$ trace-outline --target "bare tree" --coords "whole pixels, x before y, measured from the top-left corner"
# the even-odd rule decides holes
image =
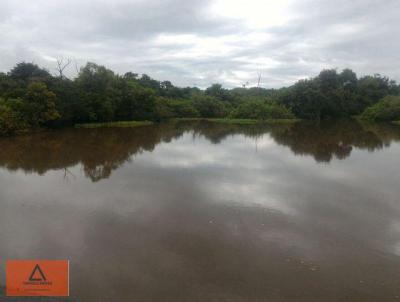
[[[260,86],[262,74],[261,71],[258,71],[258,80],[257,87],[259,90]]]
[[[77,74],[79,74],[80,70],[79,66],[78,68],[78,64],[77,60],[74,60],[74,64],[75,68]]]
[[[64,74],[63,73],[66,68],[70,65],[72,59],[68,58],[65,63],[63,56],[61,59],[57,59],[57,66],[56,70],[57,70],[61,79],[64,78]]]

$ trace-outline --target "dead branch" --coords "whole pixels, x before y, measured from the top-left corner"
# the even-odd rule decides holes
[[[62,59],[57,59],[57,68],[56,68],[59,74],[59,76],[62,80],[65,77],[63,72],[70,64],[72,62],[70,58],[68,58],[66,62],[64,62],[64,58],[60,58]]]

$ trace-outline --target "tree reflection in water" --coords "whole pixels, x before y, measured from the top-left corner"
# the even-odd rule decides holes
[[[34,173],[43,174],[50,170],[62,170],[66,178],[72,175],[67,169],[81,163],[86,176],[94,182],[109,177],[113,171],[142,152],[152,152],[160,142],[169,142],[180,137],[185,133],[192,133],[194,137],[202,136],[214,144],[219,144],[229,136],[240,135],[255,139],[268,133],[277,144],[287,146],[296,155],[311,155],[318,162],[329,163],[333,158],[344,159],[349,156],[354,148],[366,150],[373,152],[389,146],[391,142],[400,140],[400,127],[388,124],[364,125],[353,120],[323,122],[318,124],[303,122],[290,125],[235,125],[204,122],[172,122],[151,126],[129,129],[124,128],[108,129],[70,129],[42,132],[29,135],[0,139],[0,166],[10,171],[22,170],[26,173]]]

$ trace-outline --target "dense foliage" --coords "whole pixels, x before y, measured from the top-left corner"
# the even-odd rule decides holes
[[[299,81],[293,86],[282,92],[279,99],[292,110],[297,117],[305,119],[313,119],[317,120],[332,117],[347,117],[360,114],[368,107],[376,103],[385,96],[392,94],[399,95],[399,86],[393,81],[379,75],[367,76],[358,79],[355,73],[348,69],[344,69],[341,73],[337,73],[336,70],[324,70],[316,77],[312,79],[304,80]]]
[[[259,98],[250,97],[243,100],[239,106],[231,112],[231,117],[236,118],[245,118],[262,120],[275,119],[294,119],[295,117],[293,113],[288,109],[284,106],[275,101],[266,99],[266,100]]]
[[[387,96],[373,106],[369,107],[365,110],[361,116],[362,119],[372,121],[378,122],[387,121],[400,121],[400,96]]]
[[[324,70],[317,77],[300,81],[290,87],[279,89],[247,88],[224,89],[221,84],[215,84],[204,90],[189,87],[183,88],[176,87],[169,81],[157,81],[144,74],[140,76],[131,72],[121,76],[102,66],[90,63],[83,67],[75,79],[71,80],[61,75],[56,77],[32,63],[19,63],[6,74],[0,72],[0,134],[7,135],[33,128],[46,127],[55,127],[80,123],[96,123],[116,121],[144,120],[159,121],[164,119],[184,117],[195,118],[240,118],[265,120],[270,119],[286,119],[297,118],[318,120],[327,118],[344,117],[361,114],[366,108],[372,106],[365,114],[390,105],[395,111],[397,107],[393,98],[384,98],[390,95],[400,95],[400,88],[395,82],[379,75],[365,76],[359,79],[353,71],[346,69],[339,73],[335,70]],[[398,116],[387,113],[393,109],[385,109],[384,117],[371,118],[378,121],[390,119]],[[382,99],[386,100],[374,107]]]

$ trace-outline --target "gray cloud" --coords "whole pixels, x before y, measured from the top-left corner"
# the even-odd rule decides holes
[[[170,79],[178,86],[195,85],[204,87],[214,82],[220,82],[229,88],[246,82],[255,83],[258,71],[262,70],[264,87],[278,87],[291,84],[298,79],[315,75],[323,68],[352,68],[361,75],[379,72],[400,81],[400,41],[396,36],[399,25],[400,2],[393,0],[378,1],[374,0],[337,1],[317,0],[295,1],[225,0],[200,0],[196,1],[174,0],[117,0],[113,1],[97,0],[84,1],[70,0],[53,1],[5,0],[0,3],[0,70],[6,71],[19,61],[33,61],[54,72],[55,58],[74,57],[82,66],[87,60],[103,64],[119,73],[130,71],[148,74],[160,80]],[[69,75],[74,76],[74,68],[70,68]]]

